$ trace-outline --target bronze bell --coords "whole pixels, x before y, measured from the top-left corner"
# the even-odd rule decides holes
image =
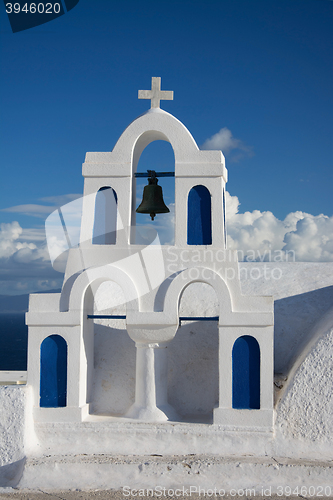
[[[154,220],[155,215],[161,213],[166,213],[170,212],[169,208],[165,204],[163,199],[162,186],[157,185],[158,181],[155,171],[148,170],[149,177],[148,178],[148,185],[144,186],[143,197],[142,202],[136,210],[137,213],[150,214],[152,220]]]

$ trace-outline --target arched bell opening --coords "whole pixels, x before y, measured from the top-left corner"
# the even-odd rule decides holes
[[[199,317],[203,320],[190,320],[182,321],[174,338],[168,347],[168,401],[182,417],[185,421],[211,423],[213,416],[213,409],[218,406],[219,390],[218,348],[219,342],[218,328],[219,304],[217,294],[211,285],[201,282],[192,282],[183,290],[179,303],[179,317]],[[204,318],[213,318],[217,319],[205,321]]]
[[[260,409],[260,348],[256,339],[251,336],[242,336],[235,341],[232,352],[232,407],[236,409]]]
[[[208,189],[202,185],[195,185],[190,191],[188,195],[188,206],[187,229],[187,245],[212,245],[212,225],[211,202],[211,195]]]
[[[162,188],[162,201],[158,193],[157,201],[153,202],[153,206],[163,206],[163,202],[171,212],[165,213],[156,213],[153,221],[148,213],[139,213],[135,211],[142,204],[144,188],[148,185],[148,177],[133,177],[133,190],[135,197],[133,201],[132,214],[132,227],[135,228],[132,232],[132,243],[141,244],[150,244],[153,234],[158,234],[160,244],[174,244],[175,204],[175,180],[174,176],[159,177],[157,173],[162,172],[175,173],[175,158],[173,149],[170,143],[164,140],[153,140],[142,152],[137,167],[137,174],[147,174],[148,169],[156,172],[158,180],[156,184]],[[152,232],[147,231],[148,228],[152,229]],[[148,204],[152,203],[148,199]]]
[[[45,338],[42,343],[40,349],[40,407],[50,408],[51,407],[65,407],[67,403],[67,344],[64,338],[59,335],[55,334]]]
[[[126,299],[122,287],[114,281],[107,280],[102,282],[97,288],[93,286],[94,292],[86,295],[90,304],[86,304],[86,310],[90,310],[89,316],[95,316],[87,320],[87,327],[93,337],[93,363],[94,367],[90,393],[90,404],[91,412],[95,414],[119,416],[123,415],[134,402],[135,396],[135,364],[136,354],[135,345],[128,335],[126,328]]]
[[[117,229],[117,195],[114,189],[109,186],[102,186],[96,194],[94,222],[92,244],[107,245],[115,244],[117,235],[116,233]]]

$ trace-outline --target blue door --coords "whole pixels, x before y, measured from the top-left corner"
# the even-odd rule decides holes
[[[40,407],[66,407],[67,391],[67,344],[63,337],[56,335],[51,335],[42,341],[40,352]]]
[[[204,185],[196,185],[190,191],[188,197],[188,211],[187,244],[190,245],[208,245],[212,244],[211,212],[211,196],[209,191]]]
[[[238,409],[260,409],[260,348],[256,339],[251,336],[242,336],[237,339],[234,344],[232,354],[232,407]]]

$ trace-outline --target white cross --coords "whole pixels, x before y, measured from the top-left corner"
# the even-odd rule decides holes
[[[151,99],[151,108],[160,108],[160,100],[173,100],[173,91],[161,91],[161,77],[152,77],[151,90],[138,90],[138,99]]]

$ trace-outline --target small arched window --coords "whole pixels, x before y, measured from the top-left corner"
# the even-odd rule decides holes
[[[100,188],[96,195],[95,208],[95,213],[93,233],[93,244],[105,245],[110,244],[116,244],[117,216],[117,194],[109,185],[104,187]]]
[[[260,348],[256,339],[251,336],[242,336],[235,341],[232,352],[232,404],[233,408],[242,409],[260,409]]]
[[[190,191],[188,197],[188,214],[187,237],[187,245],[208,245],[212,244],[211,210],[211,196],[209,191],[204,185],[196,185]]]
[[[59,335],[51,335],[42,341],[40,352],[40,407],[65,407],[67,398],[67,344],[63,337]]]

